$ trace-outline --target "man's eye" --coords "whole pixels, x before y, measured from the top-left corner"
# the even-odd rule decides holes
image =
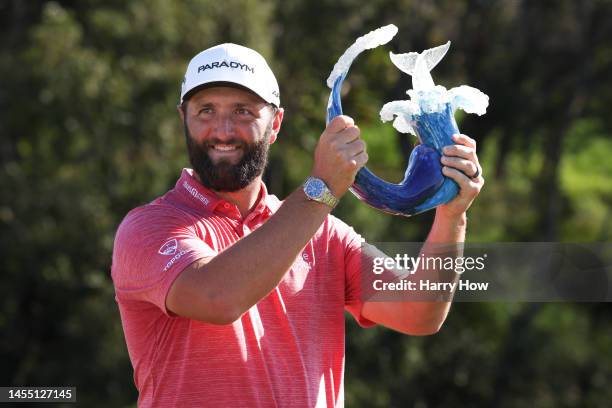
[[[212,108],[208,108],[206,107],[201,109],[200,108],[199,114],[208,114],[213,112]]]
[[[237,114],[242,115],[250,115],[251,113],[248,109],[240,108],[239,107],[236,111]]]

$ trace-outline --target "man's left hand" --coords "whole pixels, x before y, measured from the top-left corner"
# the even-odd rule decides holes
[[[442,172],[446,176],[452,179],[459,185],[460,189],[459,193],[454,199],[447,203],[438,207],[438,211],[448,217],[459,217],[465,213],[481,190],[484,184],[484,180],[481,167],[476,152],[476,141],[468,136],[461,134],[454,134],[453,139],[457,144],[444,147],[441,162],[443,166]]]

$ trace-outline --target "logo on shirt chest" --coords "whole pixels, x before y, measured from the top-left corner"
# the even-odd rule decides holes
[[[176,253],[178,246],[177,240],[176,239],[172,239],[166,242],[159,248],[158,253],[162,255],[173,255]]]
[[[310,261],[310,257],[308,253],[304,252],[296,258],[295,262],[293,263],[292,268],[295,272],[302,274],[309,272],[312,266]]]
[[[306,252],[304,252],[297,256],[290,269],[283,279],[283,284],[290,294],[294,294],[300,292],[303,288],[313,265],[312,264],[311,256]]]

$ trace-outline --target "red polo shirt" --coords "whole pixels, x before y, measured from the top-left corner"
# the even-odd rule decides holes
[[[361,237],[343,222],[329,215],[276,288],[234,323],[226,325],[213,325],[176,316],[166,309],[165,300],[170,287],[182,270],[198,259],[214,256],[264,223],[282,204],[274,195],[268,195],[264,183],[254,210],[243,220],[236,206],[219,198],[195,179],[191,169],[184,169],[175,187],[163,196],[130,212],[119,226],[114,243],[112,276],[130,358],[134,369],[134,380],[139,392],[138,407],[343,407],[344,338],[344,309],[348,310],[363,326],[373,325],[361,316],[360,283],[360,264]]]

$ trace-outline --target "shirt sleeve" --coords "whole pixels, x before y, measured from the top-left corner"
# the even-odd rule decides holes
[[[152,303],[167,315],[173,315],[165,306],[166,297],[173,282],[184,269],[198,259],[215,256],[216,252],[203,240],[202,233],[198,231],[190,217],[176,211],[150,205],[131,211],[119,226],[115,238],[113,253],[112,276],[117,298],[123,301],[142,301]]]
[[[354,229],[339,219],[333,217],[334,231],[344,254],[345,276],[345,308],[356,320],[359,325],[363,327],[373,327],[376,323],[365,318],[362,314],[362,309],[367,295],[363,289],[367,289],[369,276],[367,267],[368,263],[367,259],[364,259],[365,254],[363,250],[364,246],[368,245],[359,233],[354,231]]]

